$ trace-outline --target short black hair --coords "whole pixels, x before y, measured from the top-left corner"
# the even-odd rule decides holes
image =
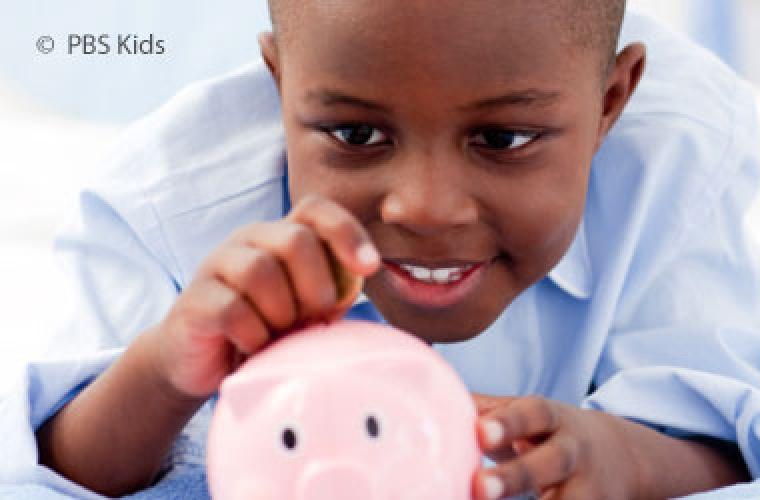
[[[601,49],[603,56],[603,67],[606,71],[614,61],[625,11],[626,0],[551,0],[561,7],[557,12],[557,20],[568,28],[565,32],[571,42],[578,43],[588,50]],[[285,17],[293,14],[296,4],[291,0],[268,0],[269,10],[273,28],[276,34],[286,28],[282,21]]]
[[[561,0],[565,8],[560,11],[565,18],[564,23],[569,29],[564,32],[569,34],[573,42],[578,43],[590,50],[598,49],[602,51],[604,70],[608,69],[615,59],[626,6],[626,0]]]

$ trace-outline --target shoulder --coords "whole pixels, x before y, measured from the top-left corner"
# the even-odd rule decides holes
[[[170,270],[181,286],[188,281],[203,258],[236,228],[244,224],[280,218],[283,212],[283,180],[285,172],[285,145],[277,90],[265,66],[257,61],[226,75],[189,85],[156,111],[127,128],[105,163],[99,177],[83,187],[74,217],[87,223],[86,231],[101,239],[117,231],[133,235]]]
[[[628,13],[621,45],[642,40],[648,47],[647,70],[634,97],[594,158],[584,221],[592,269],[596,283],[625,277],[626,283],[651,280],[666,266],[684,259],[695,234],[715,245],[728,238],[718,225],[711,223],[719,215],[732,226],[740,227],[751,200],[760,188],[760,148],[755,97],[752,87],[706,50],[648,18],[635,13]]]
[[[225,75],[188,85],[156,111],[131,125],[124,133],[108,158],[101,176],[93,182],[92,190],[108,198],[116,210],[131,218],[139,225],[155,223],[154,217],[168,218],[237,196],[243,191],[280,180],[284,173],[284,135],[281,120],[277,90],[264,64],[257,61]],[[146,213],[148,203],[153,213]]]
[[[624,115],[623,121],[643,115],[667,115],[673,118],[690,120],[714,131],[729,133],[737,119],[737,106],[753,106],[753,98],[748,84],[711,52],[684,36],[671,30],[655,20],[634,10],[629,10],[626,15],[619,47],[635,42],[643,42],[647,47],[647,62],[644,76]]]
[[[650,18],[630,11],[626,19],[621,45],[642,40],[647,46],[648,56],[647,69],[639,87],[619,121],[611,131],[594,160],[592,189],[599,211],[625,218],[637,217],[643,225],[647,222],[640,216],[648,214],[657,227],[674,235],[714,205],[749,157],[756,158],[758,147],[755,97],[751,86],[709,52],[686,38],[669,30]]]

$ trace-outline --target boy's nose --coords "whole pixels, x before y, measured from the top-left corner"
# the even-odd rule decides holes
[[[398,224],[418,234],[429,234],[446,228],[474,224],[478,218],[478,208],[475,198],[468,192],[465,181],[452,169],[438,169],[426,167],[408,168],[394,180],[385,193],[381,208],[383,221],[388,224]]]

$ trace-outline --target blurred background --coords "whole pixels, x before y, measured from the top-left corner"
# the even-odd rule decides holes
[[[78,187],[98,172],[98,161],[125,126],[154,109],[187,83],[227,72],[248,61],[258,52],[257,34],[268,26],[265,0],[162,0],[99,1],[91,0],[0,0],[0,148],[0,391],[10,382],[10,376],[26,359],[42,352],[57,319],[70,303],[50,251],[51,238],[63,214],[74,201]],[[653,15],[705,45],[746,78],[760,86],[760,60],[753,48],[760,47],[760,0],[629,0],[630,5]],[[164,41],[164,54],[85,56],[84,40],[75,54],[67,54],[67,38],[70,33],[112,34],[110,50],[115,51],[116,33],[133,34],[139,41],[153,36]],[[38,51],[37,40],[43,35],[53,38],[53,51],[45,54]],[[47,39],[40,48],[51,48]]]

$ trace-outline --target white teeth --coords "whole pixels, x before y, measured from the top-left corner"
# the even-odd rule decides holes
[[[433,279],[436,283],[443,284],[451,281],[454,274],[458,272],[458,269],[454,268],[455,269],[436,269],[432,271]]]
[[[401,264],[403,269],[417,280],[431,283],[442,284],[446,284],[459,281],[464,273],[473,267],[473,265],[469,265],[461,267],[449,268],[444,268],[430,269],[430,268]]]
[[[436,269],[432,271],[432,277],[434,282],[441,284],[445,283],[448,281],[450,273],[448,269]]]
[[[424,281],[431,281],[431,270],[427,268],[413,266],[409,266],[408,270],[409,270],[414,277],[416,279]]]

